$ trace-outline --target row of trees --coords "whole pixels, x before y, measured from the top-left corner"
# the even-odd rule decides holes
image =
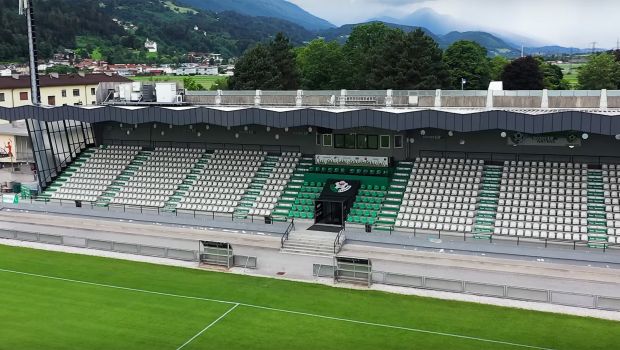
[[[580,88],[589,90],[608,89],[620,89],[620,50],[617,51],[595,55],[589,60],[589,62],[580,68],[579,77],[579,84]]]
[[[503,80],[505,89],[512,90],[569,89],[570,85],[564,78],[562,70],[559,66],[546,62],[541,58],[525,57],[510,61],[502,57],[489,58],[485,48],[472,41],[458,41],[443,51],[432,38],[419,29],[408,33],[388,27],[380,22],[356,27],[344,45],[319,39],[313,41],[302,47],[294,48],[285,35],[279,34],[270,42],[260,44],[249,50],[240,58],[236,66],[235,76],[230,80],[230,87],[239,90],[291,90],[296,89],[319,90],[348,89],[370,90],[377,89],[459,89],[486,90],[491,81]],[[580,87],[586,89],[610,88],[619,82],[615,70],[620,71],[616,58],[620,58],[619,52],[616,57],[607,54],[594,57],[583,69],[580,76]]]

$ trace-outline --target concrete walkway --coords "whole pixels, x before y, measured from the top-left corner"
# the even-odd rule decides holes
[[[346,244],[340,255],[372,259],[374,269],[387,272],[409,274],[523,287],[620,297],[620,269],[564,263],[503,258],[410,249],[397,249],[357,244]],[[1,210],[0,215],[0,229],[42,233],[174,248],[197,250],[199,239],[232,243],[235,254],[258,257],[258,268],[254,273],[272,277],[284,274],[290,279],[313,280],[313,264],[333,265],[333,258],[284,253],[280,251],[281,244],[279,236],[234,230],[219,230],[188,226],[181,227],[130,222],[125,220],[104,220],[36,213]]]

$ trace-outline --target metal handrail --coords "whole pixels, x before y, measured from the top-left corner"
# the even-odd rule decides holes
[[[333,248],[334,254],[337,254],[342,246],[341,242],[340,244],[341,237],[344,241],[345,237],[344,233],[345,229],[343,227],[339,232],[334,241],[334,250]]]
[[[290,232],[292,232],[293,231],[295,227],[294,220],[291,220],[291,221],[286,230],[284,234],[282,235],[281,240],[281,248],[284,248],[284,242],[288,240]]]

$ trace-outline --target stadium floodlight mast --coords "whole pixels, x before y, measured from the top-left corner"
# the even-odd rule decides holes
[[[34,22],[34,14],[32,0],[19,0],[19,15],[25,15],[27,19],[29,52],[30,79],[31,83],[31,96],[32,104],[36,106],[41,104],[39,85],[38,69],[37,65],[38,57],[36,45],[36,34]]]

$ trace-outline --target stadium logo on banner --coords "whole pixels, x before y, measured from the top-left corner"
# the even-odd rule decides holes
[[[330,186],[330,187],[333,192],[342,193],[349,191],[352,187],[352,186],[345,181],[338,181],[340,182],[336,182]]]

